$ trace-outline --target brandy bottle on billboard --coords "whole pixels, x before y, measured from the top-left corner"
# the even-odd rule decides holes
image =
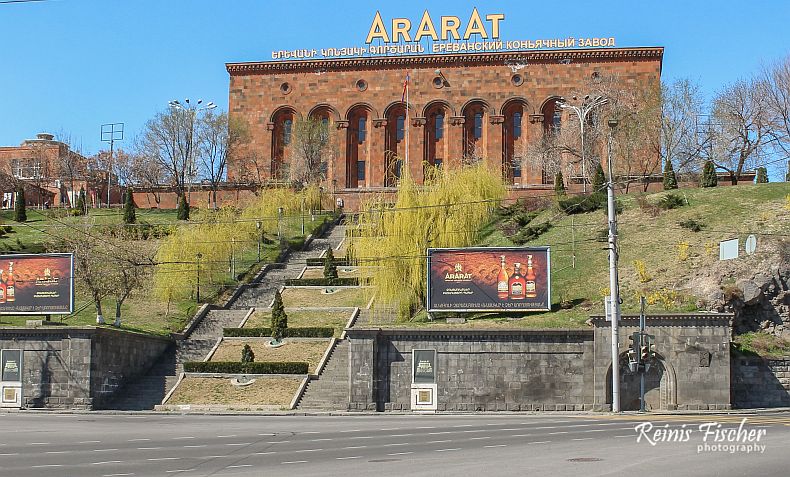
[[[13,262],[9,262],[9,266],[8,275],[5,286],[6,286],[5,296],[7,302],[15,302],[15,280],[13,272]]]
[[[6,302],[6,283],[0,280],[0,304],[5,304]],[[3,273],[3,269],[0,269],[0,277],[2,277]]]
[[[534,298],[537,296],[536,287],[536,277],[533,268],[532,255],[528,255],[528,259],[527,270],[525,277],[525,298]]]
[[[520,268],[521,264],[517,262],[514,265],[515,269],[508,282],[509,290],[509,298],[512,300],[523,300],[525,297],[525,291],[526,283],[525,279],[521,274]]]
[[[505,256],[501,255],[501,261],[500,270],[498,274],[497,281],[497,288],[498,298],[503,300],[508,298],[509,294],[509,289],[508,276],[507,271],[505,265]]]

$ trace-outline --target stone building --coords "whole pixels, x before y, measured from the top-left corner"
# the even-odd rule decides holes
[[[323,121],[329,128],[334,147],[326,172],[326,188],[352,208],[366,193],[388,191],[394,186],[404,166],[409,168],[411,176],[422,182],[427,165],[445,167],[471,156],[484,158],[501,171],[511,189],[511,195],[520,196],[552,188],[553,175],[523,160],[521,151],[567,121],[579,121],[571,112],[558,108],[558,99],[576,94],[598,77],[617,77],[621,83],[636,88],[659,84],[664,48],[658,47],[513,51],[482,53],[229,63],[225,66],[230,76],[229,115],[249,126],[250,140],[246,149],[236,151],[228,166],[228,181],[246,181],[252,178],[283,179],[292,153],[291,133],[297,119],[309,117]],[[580,171],[570,179],[573,189],[581,183]],[[409,72],[408,109],[403,86]]]

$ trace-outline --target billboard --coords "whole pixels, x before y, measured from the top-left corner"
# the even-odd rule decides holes
[[[74,292],[73,254],[18,254],[16,255],[0,255],[0,314],[20,315],[25,314],[35,315],[68,314],[73,312]]]
[[[550,247],[509,247],[505,248],[480,247],[476,248],[442,249],[428,249],[428,278],[427,311],[432,312],[508,312],[549,311],[551,307],[550,278]]]

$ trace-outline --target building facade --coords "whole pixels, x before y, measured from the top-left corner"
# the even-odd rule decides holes
[[[663,47],[641,48],[609,48],[361,58],[229,63],[225,66],[230,76],[229,115],[249,127],[250,141],[229,160],[228,181],[285,179],[291,155],[293,127],[298,118],[317,118],[328,125],[333,142],[332,160],[328,161],[325,187],[351,207],[367,193],[387,191],[394,187],[403,167],[408,167],[412,177],[423,180],[427,165],[445,167],[469,157],[483,158],[502,172],[514,195],[527,195],[531,191],[551,188],[554,177],[535,165],[526,164],[520,156],[525,147],[565,121],[579,121],[558,107],[557,100],[580,92],[596,77],[610,76],[634,88],[660,84]],[[409,80],[407,108],[404,84],[408,71]]]

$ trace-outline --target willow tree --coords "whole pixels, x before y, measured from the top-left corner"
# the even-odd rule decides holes
[[[425,253],[427,247],[461,247],[474,245],[478,241],[480,228],[489,221],[493,210],[504,197],[506,190],[500,174],[486,166],[484,161],[435,173],[427,179],[425,186],[418,186],[407,173],[402,176],[394,204],[389,204],[381,197],[363,206],[350,248],[351,257],[361,265],[361,280],[376,297],[376,307],[395,308],[401,318],[409,317],[424,303],[426,283]]]

